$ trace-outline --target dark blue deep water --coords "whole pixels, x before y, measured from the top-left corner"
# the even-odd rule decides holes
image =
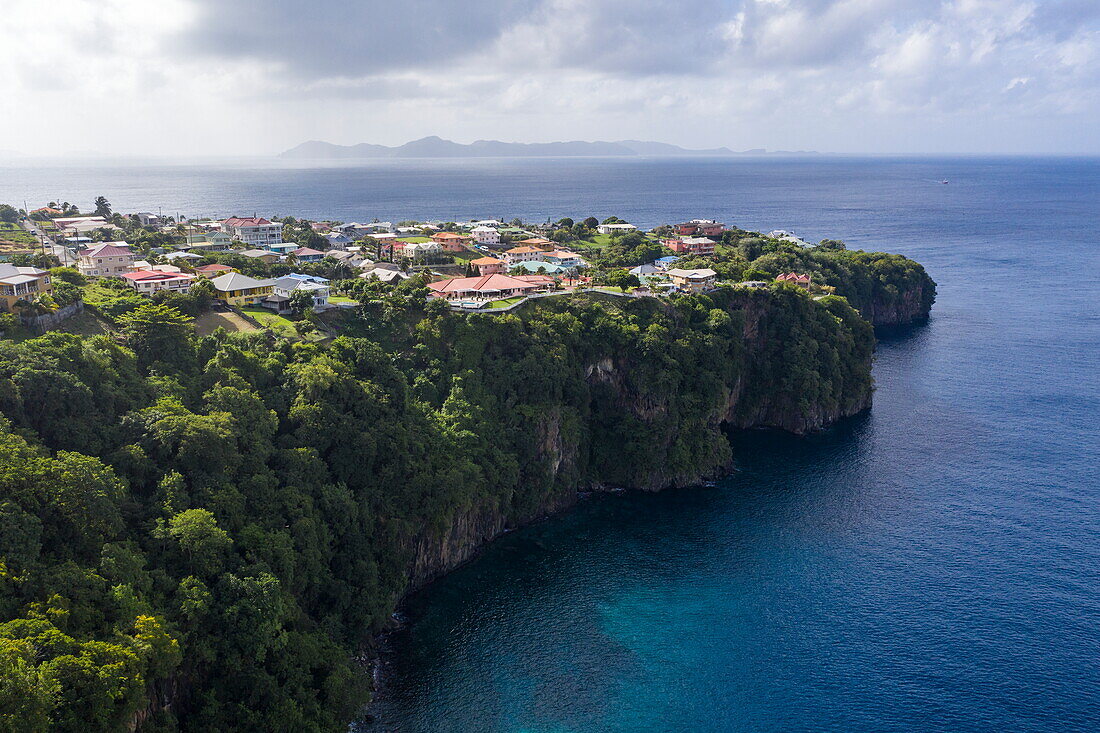
[[[84,204],[103,192],[120,208],[228,214],[258,212],[351,219],[602,216],[613,214],[647,225],[696,216],[714,217],[751,229],[789,228],[809,239],[837,236],[855,247],[900,252],[923,262],[939,285],[939,299],[927,326],[882,337],[874,370],[878,388],[872,412],[810,439],[759,433],[732,435],[739,471],[715,487],[594,499],[572,513],[506,536],[471,563],[411,601],[409,628],[394,638],[379,727],[407,731],[1096,731],[1100,723],[1100,161],[1064,159],[820,159],[806,160],[662,161],[606,160],[401,162],[362,168],[169,167],[132,169],[0,169],[0,200],[66,198]]]

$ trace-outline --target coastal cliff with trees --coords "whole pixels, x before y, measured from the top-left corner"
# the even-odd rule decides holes
[[[20,342],[0,341],[0,721],[21,730],[343,730],[369,696],[369,680],[358,658],[405,594],[466,560],[501,531],[574,504],[582,491],[621,487],[652,490],[695,484],[731,468],[728,429],[770,427],[804,434],[870,407],[874,337],[870,321],[926,317],[935,288],[919,266],[903,258],[840,252],[802,263],[837,281],[837,294],[814,298],[796,287],[722,288],[709,294],[657,299],[581,294],[542,299],[504,315],[462,315],[426,298],[421,278],[372,295],[346,317],[345,334],[327,343],[292,342],[266,333],[195,335],[189,318],[166,303],[143,303],[118,316],[121,338],[54,333]]]

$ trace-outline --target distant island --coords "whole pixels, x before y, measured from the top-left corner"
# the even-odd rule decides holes
[[[429,136],[397,146],[362,143],[354,145],[339,145],[322,141],[308,141],[281,153],[277,157],[287,159],[371,159],[396,158],[518,157],[643,156],[684,156],[799,155],[817,154],[813,151],[768,151],[764,149],[755,149],[737,152],[725,147],[706,149],[689,149],[668,143],[634,140],[608,141],[574,141],[539,143],[521,143],[492,140],[479,140],[468,144],[458,143],[435,136]]]

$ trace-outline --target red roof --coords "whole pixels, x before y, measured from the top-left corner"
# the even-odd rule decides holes
[[[121,274],[120,277],[134,282],[153,281],[182,280],[193,280],[195,276],[185,273],[169,273],[157,271],[137,271],[128,273]]]
[[[496,292],[508,290],[526,290],[535,289],[553,280],[543,277],[516,277],[500,274],[492,274],[474,277],[452,278],[431,283],[427,286],[436,293],[448,293],[478,291],[489,292]]]
[[[307,247],[300,247],[291,253],[298,257],[304,256],[319,255],[323,255],[324,253],[318,250]]]
[[[261,217],[230,217],[223,222],[224,226],[237,227],[249,227],[271,225],[273,222]]]
[[[131,255],[132,253],[128,244],[122,243],[109,242],[100,244],[87,249],[81,250],[78,254],[83,257],[88,256],[94,257],[111,256]]]
[[[447,232],[439,232],[431,236],[432,239],[455,239],[464,240],[469,238],[455,233]]]
[[[794,273],[785,273],[787,274],[782,274],[777,277],[777,281],[784,281],[798,283],[811,283],[811,277],[812,276]]]
[[[194,268],[196,272],[202,273],[221,272],[228,272],[233,271],[233,267],[218,263],[205,265]]]

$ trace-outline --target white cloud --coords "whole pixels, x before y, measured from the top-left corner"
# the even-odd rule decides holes
[[[32,151],[90,149],[114,152],[263,153],[310,138],[395,143],[423,134],[527,140],[642,137],[702,146],[852,148],[873,143],[878,150],[958,150],[974,144],[1011,149],[1065,144],[1067,149],[1100,151],[1100,130],[1081,133],[1080,116],[1100,112],[1100,3],[1082,0],[680,0],[674,3],[643,0],[407,0],[403,3],[276,0],[55,0],[45,20],[41,0],[6,0],[6,24],[0,28],[0,87],[9,90],[9,113],[0,118],[1,147]],[[1008,120],[1019,137],[1002,136]]]

